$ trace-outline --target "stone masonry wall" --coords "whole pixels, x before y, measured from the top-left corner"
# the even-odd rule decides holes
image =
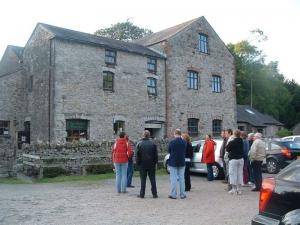
[[[24,145],[22,150],[23,154],[27,154],[33,156],[38,156],[41,160],[34,158],[23,157],[23,162],[26,161],[36,165],[40,165],[42,160],[43,167],[46,168],[61,168],[68,174],[82,174],[86,172],[84,170],[90,166],[101,165],[103,166],[108,165],[112,166],[111,152],[112,146],[114,142],[107,141],[97,142],[87,141],[89,142],[77,142],[61,144],[47,144],[43,143],[28,145]],[[154,140],[158,147],[159,161],[162,162],[164,157],[167,153],[167,140]],[[24,172],[31,176],[28,172],[32,172],[24,162]]]
[[[14,159],[15,159],[14,155],[13,146],[11,146],[11,144],[2,142],[1,144],[0,142],[0,177],[6,177],[14,175],[13,171]]]
[[[108,67],[105,63],[105,49],[100,47],[59,40],[55,40],[55,92],[54,96],[55,102],[55,107],[54,111],[55,119],[55,141],[63,141],[66,137],[66,119],[84,119],[89,120],[89,140],[110,140],[116,137],[113,132],[113,120],[121,120],[125,121],[125,132],[133,139],[139,139],[145,127],[145,122],[153,120],[165,121],[165,94],[164,59],[157,59],[157,73],[155,74],[148,72],[147,67],[147,57],[131,53],[117,51],[117,65]],[[103,90],[103,71],[109,71],[114,73],[114,91],[112,92]],[[149,97],[147,91],[147,77],[152,77],[157,79],[157,97]],[[161,133],[161,139],[164,133],[164,126]]]
[[[234,59],[224,44],[206,20],[203,17],[172,37],[165,41],[150,47],[164,52],[167,56],[166,81],[167,85],[168,129],[168,137],[176,128],[180,128],[184,131],[187,131],[187,122],[188,118],[194,118],[199,119],[199,125],[200,137],[204,137],[205,133],[212,133],[212,120],[217,119],[222,120],[223,129],[236,127],[236,107],[235,84],[235,76]],[[199,80],[199,86],[198,90],[188,89],[187,82],[187,75],[189,69],[198,72]],[[208,35],[208,42],[209,54],[200,53],[198,49],[199,43],[199,32]],[[221,93],[212,93],[212,75],[216,75],[221,76]]]

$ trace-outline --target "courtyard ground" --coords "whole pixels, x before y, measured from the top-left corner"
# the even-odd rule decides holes
[[[188,194],[188,199],[179,199],[173,200],[168,198],[169,188],[169,177],[166,175],[157,177],[158,195],[159,199],[153,199],[150,190],[150,184],[147,183],[145,199],[140,199],[136,197],[139,192],[139,178],[135,177],[133,182],[135,188],[128,189],[128,193],[118,195],[115,191],[113,179],[103,180],[92,183],[85,184],[77,182],[65,183],[39,184],[0,184],[0,224],[7,225],[21,224],[28,225],[32,225],[36,224],[43,225],[69,225],[86,224],[90,225],[97,224],[117,224],[136,225],[149,224],[153,225],[160,224],[166,225],[167,224],[177,225],[190,224],[205,225],[209,224],[214,225],[242,225],[250,224],[252,217],[258,212],[258,199],[259,193],[250,191],[250,187],[244,187],[242,196],[230,195],[224,190],[227,187],[219,181],[207,182],[204,176],[192,175],[192,190]]]

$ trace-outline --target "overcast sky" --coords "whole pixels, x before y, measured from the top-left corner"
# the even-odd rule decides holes
[[[300,75],[298,71],[300,60],[298,55],[300,52],[300,0],[189,0],[180,1],[156,0],[112,0],[106,1],[102,0],[53,0],[49,1],[39,0],[0,0],[0,56],[1,58],[7,45],[11,45],[24,46],[35,26],[39,22],[47,23],[53,25],[85,32],[92,33],[98,29],[107,27],[115,23],[124,21],[129,18],[134,23],[139,26],[153,30],[155,32],[204,15],[208,21],[216,31],[225,43],[235,43],[244,39],[249,39],[250,30],[258,28],[264,31],[269,40],[260,44],[252,42],[261,48],[267,56],[267,61],[279,61],[279,67],[281,72],[289,79],[294,78],[300,85]]]

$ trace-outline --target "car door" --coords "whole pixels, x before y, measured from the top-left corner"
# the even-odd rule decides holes
[[[202,159],[202,155],[203,151],[204,140],[202,140],[196,144],[195,143],[193,147],[194,153],[194,155],[192,160],[192,164],[191,171],[196,172],[205,172],[206,170],[206,164],[201,163]]]

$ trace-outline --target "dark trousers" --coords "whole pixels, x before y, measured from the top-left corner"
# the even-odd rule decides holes
[[[256,189],[260,190],[261,189],[262,181],[262,173],[261,169],[262,165],[262,161],[254,161],[250,163],[252,164],[251,165],[253,169],[253,176]]]
[[[252,168],[250,160],[249,159],[247,163],[249,164],[247,165],[248,167],[249,181],[253,183],[254,183],[253,172],[253,168]]]
[[[223,165],[224,179],[226,181],[228,181],[228,174],[226,161],[222,158],[221,160],[222,160]]]
[[[131,160],[132,161],[128,161],[127,174],[127,187],[131,186],[132,184],[132,180],[134,169],[133,161]]]
[[[213,167],[212,169],[213,163],[208,163],[207,166],[207,180],[209,181],[213,181],[214,180],[213,173]]]
[[[144,197],[145,193],[146,183],[147,175],[148,175],[150,180],[151,186],[152,195],[155,196],[157,195],[156,181],[155,176],[155,166],[151,167],[148,167],[146,168],[142,166],[140,168],[140,175],[141,183],[140,196],[143,197]]]
[[[185,179],[185,191],[190,191],[191,187],[190,174],[190,170],[191,162],[186,162],[185,171],[185,175],[184,173]]]

